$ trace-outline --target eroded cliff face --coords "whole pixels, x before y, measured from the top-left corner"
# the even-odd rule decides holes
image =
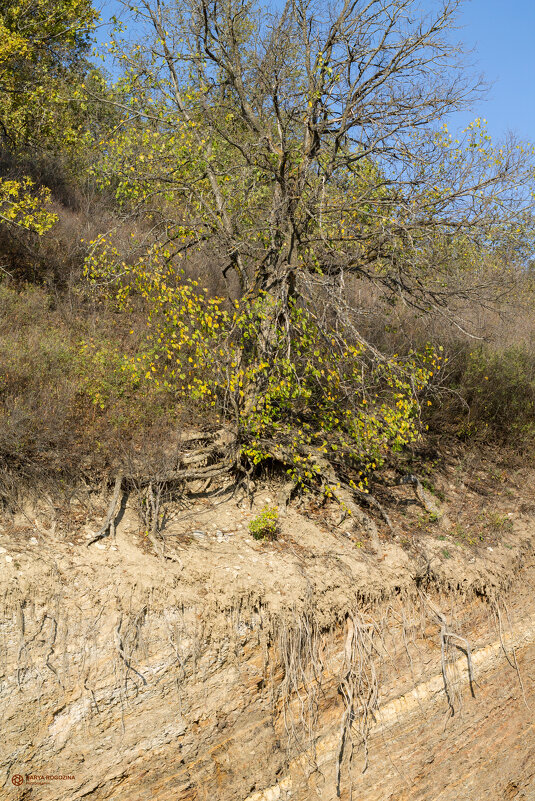
[[[168,523],[164,558],[152,553],[129,506],[113,538],[85,547],[95,526],[81,507],[49,530],[38,507],[2,523],[0,560],[3,604],[1,665],[2,753],[2,798],[51,800],[262,801],[351,798],[372,801],[469,801],[535,798],[535,605],[533,587],[535,568],[531,545],[535,522],[529,514],[513,513],[498,542],[477,551],[448,545],[447,557],[440,528],[411,551],[394,538],[382,542],[380,554],[340,532],[331,533],[293,509],[284,517],[280,542],[265,545],[251,539],[245,525],[266,499],[260,496],[252,511],[228,500],[208,512],[199,505]]]

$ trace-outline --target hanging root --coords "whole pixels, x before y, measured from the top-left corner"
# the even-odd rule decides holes
[[[450,650],[452,645],[463,652],[466,656],[467,661],[469,685],[472,697],[476,697],[474,689],[475,684],[470,645],[467,639],[452,631],[449,627],[444,615],[431,601],[425,593],[419,590],[419,595],[424,603],[438,619],[440,623],[441,653],[441,669],[443,680],[445,693],[450,711],[452,717],[455,713],[455,703],[456,699],[461,703],[462,699],[456,691],[455,685],[448,677],[447,667],[451,662],[451,654]]]
[[[127,626],[123,628],[123,615],[121,614],[116,628],[114,634],[115,645],[119,656],[125,666],[124,679],[124,689],[126,695],[128,688],[128,681],[133,678],[136,694],[140,690],[136,678],[140,680],[142,685],[147,686],[147,681],[143,675],[132,665],[133,654],[137,646],[141,627],[143,625],[147,611],[147,607],[143,607],[135,619],[129,621]]]
[[[145,522],[147,535],[155,551],[160,557],[164,557],[163,547],[161,543],[158,539],[158,535],[160,527],[160,509],[162,490],[162,484],[159,482],[154,490],[152,482],[149,482],[146,491]]]
[[[378,684],[373,653],[375,649],[373,641],[375,630],[374,624],[365,624],[357,612],[348,619],[348,629],[345,647],[343,673],[339,686],[339,690],[345,707],[341,723],[340,736],[340,744],[338,753],[336,786],[338,799],[341,794],[341,772],[344,756],[348,752],[349,769],[348,773],[351,778],[351,768],[355,744],[355,731],[358,735],[359,744],[363,746],[364,756],[363,773],[368,768],[368,737],[371,726],[375,719],[375,711],[378,706]],[[350,799],[352,796],[352,788],[350,788]]]
[[[284,622],[279,623],[278,644],[284,675],[280,688],[284,724],[288,742],[288,749],[292,746],[302,753],[311,753],[314,761],[315,732],[317,727],[318,699],[321,690],[323,665],[322,656],[322,644],[319,629],[313,617],[309,615],[303,615],[296,618],[296,624],[290,627]]]
[[[503,636],[503,626],[499,600],[494,597],[491,601],[491,607],[496,619],[498,626],[498,630],[501,648],[508,663],[516,672],[525,705],[529,708],[525,694],[525,690],[516,655],[516,651],[514,647],[513,639],[511,636],[510,654],[506,648]],[[507,622],[511,635],[513,632],[512,627],[506,603],[503,599],[502,603],[506,614]]]

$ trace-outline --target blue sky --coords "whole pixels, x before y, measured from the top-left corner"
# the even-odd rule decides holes
[[[462,7],[459,23],[461,27],[454,35],[457,40],[462,41],[467,49],[472,51],[470,58],[476,74],[482,73],[491,85],[486,100],[477,103],[471,111],[455,117],[448,122],[451,131],[463,127],[476,116],[487,119],[489,132],[495,138],[499,138],[510,131],[527,141],[535,142],[535,0],[466,0]],[[115,0],[101,0],[100,6],[104,21],[120,8]],[[428,8],[435,4],[436,0],[423,0],[422,5]],[[102,29],[98,39],[103,40],[106,34]],[[274,0],[274,4],[279,4],[281,0]]]
[[[470,0],[465,5],[460,21],[463,26],[457,37],[474,50],[471,57],[478,72],[482,72],[491,84],[487,100],[478,104],[471,116],[480,116],[487,119],[490,133],[498,137],[510,131],[529,141],[535,141],[535,0]]]

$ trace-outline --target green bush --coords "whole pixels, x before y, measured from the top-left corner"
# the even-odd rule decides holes
[[[460,361],[460,368],[453,387],[465,403],[458,432],[466,437],[489,436],[505,441],[512,441],[532,437],[535,433],[535,352],[524,345],[515,345],[502,350],[485,346],[469,350]]]
[[[133,265],[124,261],[113,241],[104,239],[93,245],[85,267],[96,297],[108,303],[115,312],[128,318],[138,301],[144,302],[145,334],[136,353],[123,355],[144,392],[150,385],[170,393],[180,407],[194,408],[197,415],[228,423],[238,434],[241,464],[248,470],[273,460],[285,468],[292,479],[305,488],[316,488],[325,483],[326,475],[341,472],[352,488],[367,493],[369,478],[388,456],[417,441],[420,427],[419,397],[435,372],[441,369],[442,354],[426,346],[421,352],[383,358],[355,336],[352,326],[319,322],[313,304],[290,301],[285,312],[276,297],[265,291],[229,303],[223,298],[213,298],[193,280],[185,279],[181,269],[172,263],[170,254],[157,246]],[[286,325],[277,322],[284,312]]]
[[[249,524],[249,530],[253,538],[257,540],[267,540],[272,541],[278,538],[279,529],[278,512],[276,508],[265,505],[258,516],[253,519]]]
[[[0,463],[33,478],[36,469],[42,477],[69,473],[78,477],[81,463],[100,471],[133,447],[148,456],[161,449],[161,438],[176,422],[176,406],[164,391],[147,382],[140,390],[138,375],[118,349],[118,344],[127,339],[131,321],[119,320],[104,309],[97,318],[89,318],[85,309],[66,309],[43,289],[30,285],[13,288],[0,282]]]

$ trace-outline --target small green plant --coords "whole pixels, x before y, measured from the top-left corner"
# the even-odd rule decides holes
[[[442,551],[442,553],[445,559],[451,558],[451,553],[447,550],[449,549],[444,548]]]
[[[488,517],[488,525],[492,531],[496,532],[505,531],[511,531],[513,527],[513,524],[511,520],[507,515],[503,515],[497,512],[491,512]]]
[[[279,532],[278,508],[265,505],[258,516],[253,519],[249,524],[249,530],[253,538],[257,540],[267,540],[272,541],[276,539]]]

